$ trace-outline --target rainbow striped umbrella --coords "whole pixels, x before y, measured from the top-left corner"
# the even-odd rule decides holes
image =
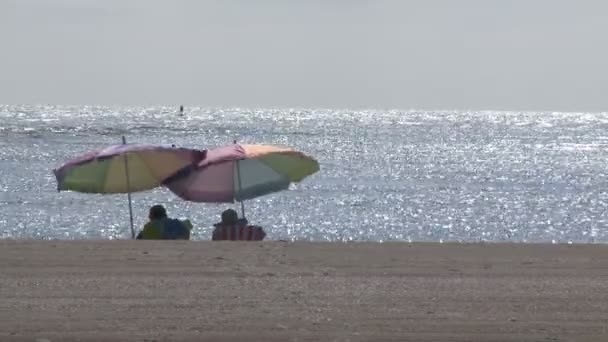
[[[70,190],[88,193],[127,193],[147,190],[157,187],[166,179],[182,169],[190,165],[195,165],[204,157],[204,151],[156,145],[130,144],[124,145],[114,145],[100,150],[89,152],[69,161],[53,171],[56,177],[59,191],[64,190]]]
[[[156,145],[126,144],[123,136],[123,144],[110,146],[106,148],[86,153],[72,160],[53,170],[57,181],[58,191],[69,190],[87,193],[128,193],[130,224],[132,238],[135,238],[131,198],[131,192],[143,191],[157,187],[165,180],[180,170],[196,164],[204,158],[205,151]]]
[[[196,202],[229,202],[240,201],[287,189],[292,182],[298,182],[319,170],[319,165],[317,161],[302,153],[289,148],[265,145],[248,145],[234,144],[206,151],[206,158],[199,162],[196,168],[186,169],[167,180],[164,185],[183,199]]]

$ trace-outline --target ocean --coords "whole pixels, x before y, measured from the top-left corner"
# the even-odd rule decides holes
[[[184,107],[185,116],[178,116],[179,104],[174,106],[106,106],[0,105],[0,237],[18,239],[130,239],[127,195],[100,195],[58,192],[52,169],[84,152],[120,142],[123,135],[132,143],[174,144],[178,146],[206,149],[237,142],[284,145],[303,151],[320,161],[321,170],[288,190],[245,202],[246,215],[251,223],[263,226],[270,240],[347,241],[393,241],[607,243],[607,179],[608,113],[464,111],[276,109]],[[193,239],[210,239],[213,222],[218,222],[221,211],[230,207],[240,210],[239,204],[204,204],[183,201],[166,189],[157,189],[132,195],[136,229],[146,222],[148,208],[155,204],[165,204],[170,216],[190,219],[194,224]]]

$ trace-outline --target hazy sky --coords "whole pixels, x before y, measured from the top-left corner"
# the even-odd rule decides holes
[[[395,1],[279,0],[273,1],[231,0],[0,0],[0,103],[99,104],[176,104],[211,106],[437,109],[557,110],[566,111],[608,111],[608,1],[510,0],[441,0]]]

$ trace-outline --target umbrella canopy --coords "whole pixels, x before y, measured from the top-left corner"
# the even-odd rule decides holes
[[[64,190],[70,190],[88,193],[127,193],[147,190],[158,186],[166,179],[178,171],[191,165],[195,165],[203,159],[205,152],[196,150],[157,145],[130,144],[115,145],[99,150],[86,153],[66,163],[53,171],[56,177],[59,191]]]
[[[292,149],[266,145],[246,145],[234,144],[206,151],[206,158],[199,162],[196,168],[186,169],[167,180],[164,184],[172,191],[183,199],[196,202],[230,202],[246,200],[288,188],[291,182],[297,182],[319,170],[319,163],[312,158]]]

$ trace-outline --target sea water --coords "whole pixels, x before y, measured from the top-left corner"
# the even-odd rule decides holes
[[[172,144],[204,150],[234,142],[283,145],[303,151],[319,161],[321,170],[288,190],[245,202],[245,213],[250,222],[264,227],[270,239],[326,241],[386,241],[607,242],[607,174],[608,113],[567,113],[545,112],[284,109],[186,107],[183,116],[179,116],[179,105],[138,107],[0,105],[0,237],[20,239],[130,239],[127,195],[104,195],[58,192],[52,169],[84,152],[120,142],[123,135],[132,143]],[[221,211],[230,207],[240,210],[240,204],[204,204],[183,201],[166,189],[159,189],[133,194],[134,221],[137,230],[146,222],[148,208],[155,204],[165,204],[170,216],[190,219],[194,224],[193,239],[209,239],[213,223],[219,221]]]

